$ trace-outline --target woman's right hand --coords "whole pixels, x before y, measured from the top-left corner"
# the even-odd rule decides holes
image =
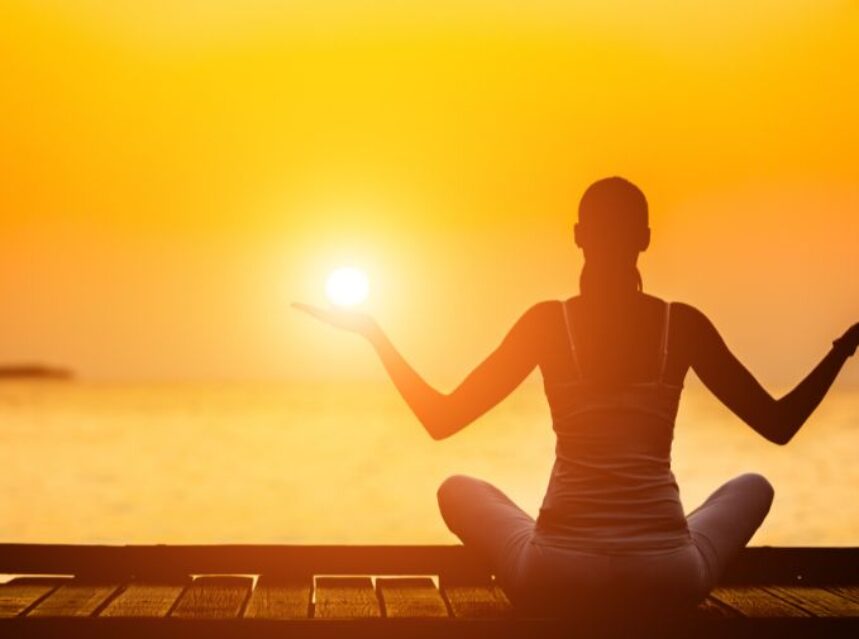
[[[365,313],[332,307],[328,308],[320,307],[294,301],[291,306],[296,309],[308,314],[325,323],[338,328],[359,334],[369,339],[373,338],[380,330],[374,318]]]

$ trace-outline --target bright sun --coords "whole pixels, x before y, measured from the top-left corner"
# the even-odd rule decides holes
[[[328,276],[325,288],[328,299],[334,304],[341,306],[354,306],[366,300],[369,292],[369,283],[366,274],[359,269],[352,267],[341,267],[336,269]]]

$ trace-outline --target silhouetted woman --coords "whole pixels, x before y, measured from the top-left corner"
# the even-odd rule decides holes
[[[632,601],[651,609],[695,604],[714,586],[726,565],[748,541],[768,513],[774,489],[761,474],[744,474],[729,481],[686,517],[669,463],[674,424],[684,378],[690,366],[717,398],[768,441],[786,445],[818,405],[859,340],[859,324],[853,325],[797,387],[778,401],[769,395],[728,349],[709,319],[690,305],[666,302],[643,292],[636,259],[649,245],[648,208],[644,194],[629,181],[614,176],[592,184],[581,199],[574,241],[585,253],[578,297],[538,303],[525,312],[498,346],[454,391],[446,395],[429,386],[402,357],[373,319],[363,314],[295,305],[329,323],[364,335],[375,348],[396,387],[434,440],[449,437],[495,406],[539,365],[556,432],[556,455],[545,497],[536,521],[488,482],[465,476],[450,476],[437,490],[442,517],[463,543],[486,556],[503,588],[515,604],[531,610],[578,613],[629,606]]]

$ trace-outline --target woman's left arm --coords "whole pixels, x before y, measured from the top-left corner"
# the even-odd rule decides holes
[[[491,409],[514,390],[536,366],[538,360],[535,339],[540,303],[525,312],[510,330],[496,349],[470,373],[451,393],[445,394],[430,386],[405,359],[374,320],[365,315],[343,311],[331,311],[301,305],[297,307],[331,324],[363,335],[371,343],[395,386],[408,405],[432,438],[436,440],[444,439],[457,432]]]

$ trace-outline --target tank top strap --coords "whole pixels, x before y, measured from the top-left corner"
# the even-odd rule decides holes
[[[668,343],[670,324],[670,320],[671,302],[666,302],[665,304],[663,328],[661,337],[659,355],[660,359],[659,363],[658,382],[663,383],[667,365],[668,353]]]
[[[582,376],[575,345],[574,335],[565,300],[560,302],[570,350],[571,357],[576,378],[581,380]]]

